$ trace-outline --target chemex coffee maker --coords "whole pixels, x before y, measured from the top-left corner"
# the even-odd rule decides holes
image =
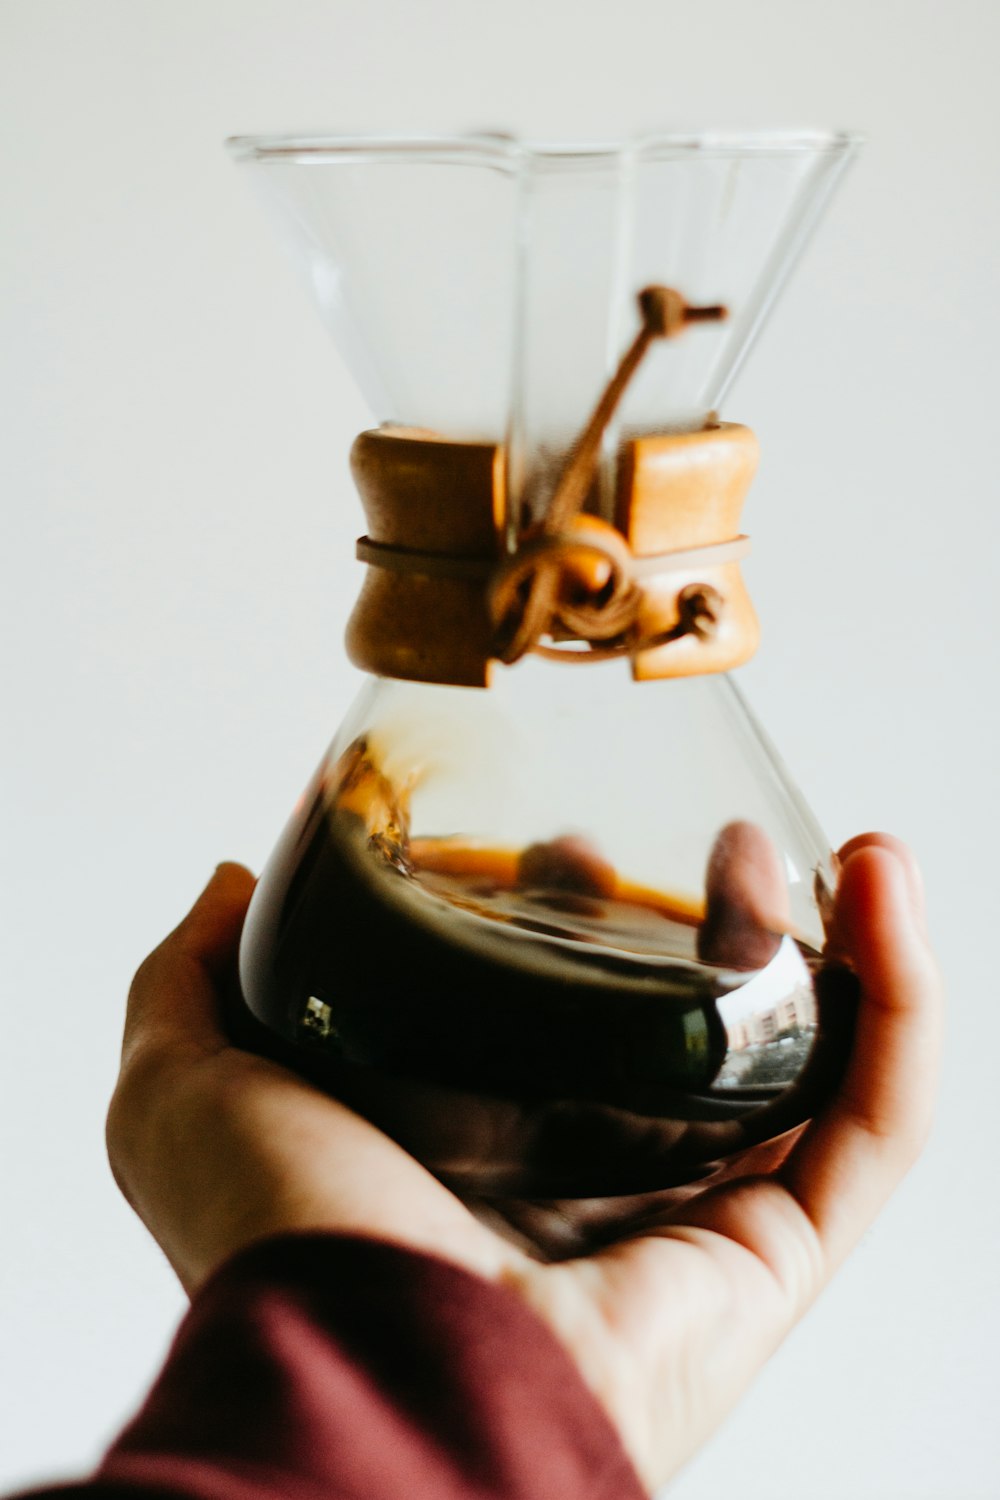
[[[759,631],[740,568],[750,546],[739,519],[758,455],[751,430],[719,419],[718,409],[786,274],[856,147],[836,133],[657,135],[618,144],[533,145],[504,137],[240,137],[229,144],[280,221],[338,345],[380,424],[356,438],[351,461],[367,524],[357,549],[364,581],[346,633],[349,658],[369,675],[261,876],[243,931],[235,1035],[304,1074],[372,1119],[457,1191],[479,1197],[579,1198],[696,1191],[747,1150],[803,1123],[839,1080],[851,1044],[857,981],[822,955],[836,869],[822,833],[729,675],[755,651]]]

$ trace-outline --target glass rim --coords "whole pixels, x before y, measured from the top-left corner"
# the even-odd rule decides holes
[[[568,141],[522,139],[501,133],[434,134],[400,133],[290,133],[238,135],[227,138],[224,145],[237,163],[316,165],[370,161],[485,162],[517,168],[527,164],[568,165],[637,157],[669,159],[696,156],[740,158],[768,156],[847,155],[865,143],[862,135],[848,130],[781,128],[742,130],[654,131],[617,139]]]

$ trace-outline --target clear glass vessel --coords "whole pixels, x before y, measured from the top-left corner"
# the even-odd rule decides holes
[[[823,960],[824,922],[836,877],[825,839],[728,673],[692,670],[657,681],[634,681],[629,655],[584,663],[534,656],[488,669],[489,687],[374,676],[348,714],[262,876],[244,928],[235,1029],[247,1043],[290,1063],[376,1121],[455,1188],[483,1196],[584,1197],[692,1189],[748,1148],[800,1124],[835,1082],[851,1041],[853,979]],[[678,288],[689,303],[724,306],[727,317],[652,346],[603,428],[586,509],[613,523],[624,448],[638,437],[703,432],[714,416],[788,269],[855,147],[845,134],[655,136],[618,145],[534,146],[494,136],[443,139],[241,138],[230,143],[276,215],[341,350],[384,430],[493,446],[504,458],[496,550],[509,556],[545,517],[589,416],[634,333],[636,293],[652,283]],[[441,587],[425,578],[430,608]]]

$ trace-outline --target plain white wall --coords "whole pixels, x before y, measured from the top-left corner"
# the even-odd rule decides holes
[[[764,646],[742,681],[835,842],[869,825],[893,828],[920,852],[953,1006],[940,1122],[927,1156],[812,1316],[778,1354],[738,1413],[674,1486],[677,1499],[979,1500],[1000,1493],[995,1415],[998,1217],[993,1164],[1000,1044],[992,939],[997,923],[997,557],[1000,535],[993,429],[1000,292],[998,8],[994,0],[705,0],[504,0],[5,0],[0,5],[2,339],[2,900],[0,1482],[12,1486],[91,1463],[151,1378],[183,1303],[166,1264],[117,1196],[102,1156],[102,1128],[129,974],[225,855],[259,866],[356,685],[339,643],[357,578],[350,552],[361,518],[346,477],[346,449],[368,416],[220,141],[235,130],[500,127],[552,135],[620,133],[646,125],[850,125],[871,138],[729,401],[725,415],[756,427],[765,457],[745,515],[756,549],[747,571],[764,626]]]

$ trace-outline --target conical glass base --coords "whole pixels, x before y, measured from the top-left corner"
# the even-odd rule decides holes
[[[532,662],[507,672],[490,692],[380,681],[363,691],[260,882],[247,921],[240,966],[245,1000],[273,1048],[381,1124],[439,1175],[464,1192],[542,1197],[635,1193],[709,1180],[722,1159],[806,1119],[835,1072],[839,1045],[819,1041],[821,1004],[843,1009],[849,976],[822,970],[823,910],[833,878],[824,840],[728,677],[707,677],[636,687],[621,664],[593,667],[596,682],[552,663]]]

